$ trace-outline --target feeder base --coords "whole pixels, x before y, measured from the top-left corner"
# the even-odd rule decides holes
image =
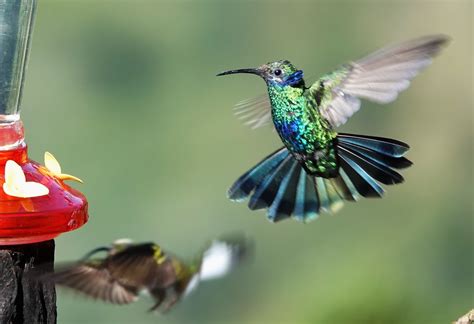
[[[38,235],[32,236],[13,238],[0,238],[0,246],[8,246],[26,244],[36,243],[51,240],[58,236],[60,233],[56,234]]]

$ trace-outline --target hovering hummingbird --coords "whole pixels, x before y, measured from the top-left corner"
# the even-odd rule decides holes
[[[219,73],[217,76],[240,73],[248,73],[260,76],[267,84],[268,96],[242,102],[236,106],[237,111],[254,129],[271,121],[285,146],[268,156],[240,177],[229,189],[228,196],[231,200],[242,201],[250,196],[249,206],[252,210],[266,208],[269,220],[275,222],[292,216],[304,222],[314,219],[323,211],[338,211],[344,200],[355,201],[361,197],[381,197],[384,191],[380,184],[390,185],[403,182],[403,177],[393,169],[403,169],[413,164],[404,157],[409,148],[408,144],[392,139],[372,136],[337,133],[334,129],[343,124],[360,108],[362,99],[384,104],[394,101],[400,92],[406,89],[417,74],[431,63],[432,59],[448,41],[447,37],[440,35],[423,37],[393,46],[383,48],[359,60],[349,63],[322,77],[310,86],[306,86],[302,71],[286,60],[268,63],[256,68],[237,69]]]
[[[248,241],[240,237],[236,237],[223,240],[214,240],[194,262],[186,263],[178,258],[167,253],[158,245],[154,243],[134,243],[128,239],[121,239],[116,241],[110,246],[96,248],[77,262],[61,265],[53,272],[39,275],[37,279],[52,282],[60,286],[70,288],[92,298],[115,304],[128,304],[136,301],[142,291],[148,294],[156,301],[150,311],[156,310],[163,304],[162,312],[168,311],[183,297],[187,295],[196,288],[199,282],[218,278],[227,274],[247,256],[251,247]],[[105,256],[97,257],[100,252],[105,252]]]

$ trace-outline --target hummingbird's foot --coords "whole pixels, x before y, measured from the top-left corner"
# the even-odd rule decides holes
[[[151,307],[148,311],[148,312],[152,312],[157,311],[160,306],[163,302],[166,296],[166,291],[161,289],[154,290],[156,291],[151,292],[151,294],[154,298],[156,302],[153,307]]]
[[[179,300],[178,296],[174,295],[164,306],[161,312],[163,314],[167,313],[178,301]]]

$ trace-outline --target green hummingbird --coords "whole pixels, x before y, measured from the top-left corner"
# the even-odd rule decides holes
[[[393,169],[403,169],[413,164],[404,157],[409,148],[407,144],[393,139],[335,132],[335,128],[343,124],[360,108],[362,99],[384,104],[394,101],[400,92],[406,89],[417,74],[431,63],[433,58],[448,41],[447,36],[435,35],[423,37],[396,45],[385,47],[361,59],[344,65],[325,75],[307,88],[302,71],[286,60],[267,63],[257,68],[238,69],[219,73],[218,76],[239,73],[248,73],[258,75],[267,83],[268,96],[242,102],[236,106],[237,111],[254,129],[272,121],[284,146],[268,156],[240,177],[229,189],[228,196],[231,200],[242,201],[250,196],[249,208],[253,210],[267,208],[268,220],[275,222],[292,216],[297,220],[305,222],[315,219],[322,211],[336,212],[345,201],[355,201],[362,197],[381,197],[384,191],[380,184],[390,185],[403,182],[405,178]]]
[[[155,311],[163,304],[162,311],[169,311],[182,297],[186,296],[198,286],[199,282],[218,278],[224,276],[237,266],[243,259],[247,257],[251,247],[250,241],[242,237],[233,236],[224,239],[214,240],[193,262],[184,262],[180,259],[166,252],[158,245],[152,242],[142,243],[135,243],[128,239],[121,239],[116,241],[110,246],[100,247],[91,251],[78,261],[57,266],[54,272],[46,273],[39,273],[37,280],[53,282],[58,285],[69,288],[92,298],[115,304],[128,304],[136,301],[141,293],[145,293],[151,296],[156,302],[150,311]],[[105,256],[98,256],[100,252],[105,252]]]

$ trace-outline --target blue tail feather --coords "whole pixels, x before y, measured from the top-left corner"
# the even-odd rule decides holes
[[[303,221],[305,222],[316,219],[319,215],[320,207],[320,203],[316,187],[315,178],[311,176],[307,176],[306,186],[305,191],[305,199],[304,210]],[[304,169],[302,172],[305,173]]]
[[[305,222],[315,219],[323,211],[334,211],[345,201],[354,201],[362,197],[381,197],[384,191],[379,183],[390,185],[402,182],[404,177],[392,169],[400,169],[410,166],[411,162],[402,156],[408,149],[408,145],[395,140],[376,137],[346,134],[341,134],[337,139],[339,162],[339,173],[337,177],[328,179],[309,175],[285,148],[280,149],[267,157],[246,173],[239,178],[229,190],[228,194],[230,199],[240,201],[250,196],[249,209],[255,209],[268,208],[268,220],[276,222],[292,216],[299,221]]]
[[[324,211],[329,211],[331,202],[327,194],[327,191],[325,185],[324,178],[319,177],[315,177],[317,191],[320,204],[320,208]]]
[[[331,180],[335,178],[331,178],[329,179],[324,179],[325,191],[329,202],[328,211],[330,212],[334,212],[338,210],[343,204],[343,200],[345,199],[346,193],[342,193],[342,188],[344,188],[345,187],[341,187],[341,189],[338,189],[334,186],[338,185],[338,182],[335,182]]]
[[[282,148],[268,156],[259,163],[244,174],[234,183],[228,191],[228,195],[229,199],[236,201],[241,201],[248,197],[254,188],[272,171],[277,168],[280,163],[287,157],[289,156],[289,152],[284,148]]]
[[[400,183],[404,181],[404,178],[398,173],[392,169],[376,161],[369,159],[365,158],[355,152],[345,148],[341,146],[339,149],[340,151],[340,155],[350,159],[353,161],[368,173],[372,177],[378,181],[384,184],[388,185]]]
[[[361,196],[357,190],[357,189],[352,181],[342,167],[339,171],[341,181],[346,187],[349,193],[348,198],[345,198],[345,200],[357,201]]]
[[[399,169],[403,169],[408,167],[412,165],[412,162],[407,159],[403,157],[398,157],[398,158],[387,155],[353,144],[349,143],[345,143],[339,140],[338,146],[345,148],[351,151],[356,153],[360,156],[364,157],[366,159],[376,162],[385,166],[389,168]]]
[[[353,201],[357,200],[357,191],[348,177],[344,178],[343,175],[344,172],[342,168],[339,171],[339,176],[335,178],[328,179],[338,196],[342,198],[342,200]]]
[[[301,168],[298,168],[298,164],[294,159],[291,168],[287,174],[282,181],[274,200],[270,207],[268,211],[268,217],[273,221],[277,221],[281,220],[290,216],[293,211],[295,203],[296,190],[299,179]]]
[[[302,220],[304,219],[305,203],[306,199],[305,195],[306,191],[306,182],[308,178],[307,174],[304,172],[300,172],[299,176],[298,183],[296,190],[295,205],[293,213],[294,213],[295,218]]]
[[[300,167],[301,171],[298,184],[297,192],[297,196],[293,213],[293,218],[298,221],[303,222],[307,222],[315,219],[319,216],[320,204],[319,197],[316,188],[315,178],[306,174],[306,172]]]
[[[340,158],[341,167],[345,170],[352,182],[355,186],[359,194],[365,197],[381,197],[384,192],[383,188],[363,169],[356,163],[345,155],[340,153],[341,160]]]
[[[395,140],[386,138],[370,136],[341,133],[339,133],[337,139],[338,137],[338,142],[343,144],[346,143],[354,144],[380,153],[394,157],[401,157],[409,150],[409,146],[405,143]]]
[[[275,170],[270,173],[256,186],[254,194],[251,197],[248,204],[249,208],[253,210],[265,208],[269,207],[272,203],[278,191],[278,188],[281,186],[282,180],[287,174],[294,162],[294,160],[291,156],[287,156],[278,166]]]

